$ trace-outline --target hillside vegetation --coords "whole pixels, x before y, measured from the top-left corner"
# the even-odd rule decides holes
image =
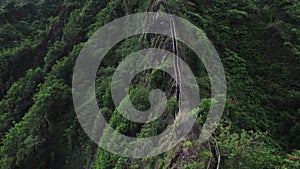
[[[300,0],[294,0],[142,0],[1,0],[0,6],[0,169],[72,169],[93,168],[98,169],[147,168],[151,169],[180,168],[188,169],[209,168],[240,169],[259,168],[298,169],[300,165],[300,16]],[[87,40],[102,26],[120,17],[131,14],[150,11],[155,12],[167,12],[186,19],[204,31],[213,44],[219,54],[225,70],[227,83],[227,102],[222,119],[213,135],[207,142],[200,144],[198,138],[210,106],[214,101],[210,96],[210,81],[204,66],[194,53],[183,43],[178,43],[179,55],[191,68],[196,77],[201,98],[200,112],[195,125],[186,138],[172,149],[158,156],[140,159],[125,158],[111,153],[97,146],[84,132],[76,116],[72,100],[72,74],[76,59]],[[171,51],[169,37],[152,34],[135,35],[120,42],[107,54],[98,70],[96,82],[96,93],[100,110],[110,125],[119,132],[134,137],[147,137],[159,134],[171,125],[178,107],[175,91],[170,90],[175,83],[173,79],[165,73],[155,69],[142,72],[135,77],[130,89],[130,100],[140,110],[147,110],[149,106],[148,96],[151,89],[160,88],[169,93],[166,110],[161,118],[148,124],[130,122],[118,112],[112,101],[110,84],[113,73],[124,57],[139,50],[152,47]]]

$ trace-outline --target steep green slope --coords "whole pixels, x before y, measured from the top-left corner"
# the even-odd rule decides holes
[[[271,1],[258,0],[254,1],[194,0],[170,0],[166,1],[154,0],[141,1],[115,0],[107,1],[86,0],[44,1],[40,0],[30,1],[0,1],[0,99],[0,159],[0,169],[19,168],[134,168],[204,168],[208,167],[215,168],[219,165],[223,168],[299,168],[300,130],[300,90],[299,82],[300,56],[300,4],[298,0]],[[226,107],[223,118],[214,135],[209,141],[201,145],[198,142],[199,132],[204,121],[211,101],[209,79],[202,63],[184,44],[179,43],[180,57],[189,64],[197,78],[200,89],[200,94],[203,98],[200,108],[201,112],[196,124],[185,140],[169,151],[158,156],[144,159],[133,159],[117,156],[97,147],[86,135],[79,124],[73,107],[71,89],[72,73],[75,61],[84,44],[92,34],[105,24],[121,16],[146,11],[158,11],[169,12],[187,19],[204,31],[212,42],[219,53],[225,69],[228,88]],[[96,82],[98,103],[102,113],[113,128],[122,133],[138,137],[146,137],[156,135],[172,124],[177,107],[175,94],[172,90],[168,96],[167,108],[162,119],[144,125],[131,122],[120,115],[113,105],[110,92],[110,82],[115,69],[124,56],[144,48],[154,47],[172,51],[169,46],[171,39],[157,35],[138,35],[122,41],[108,53],[99,69]],[[131,91],[131,101],[142,110],[149,108],[148,95],[151,90],[157,87],[167,90],[174,86],[174,80],[161,71],[153,70],[140,73],[134,81]]]

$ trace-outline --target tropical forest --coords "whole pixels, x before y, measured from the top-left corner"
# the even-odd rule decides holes
[[[0,0],[0,169],[300,169],[300,0],[295,0]],[[123,20],[124,26],[116,24],[111,27],[107,26],[126,16],[147,15],[168,16],[166,23],[169,27],[157,26],[167,34],[151,32],[138,32],[112,43],[114,37],[123,34],[129,35],[131,28],[140,27],[139,21]],[[122,70],[122,65],[133,69],[154,61],[140,52],[148,49],[163,51],[173,57],[166,57],[175,72],[174,76],[166,72],[168,65],[162,63],[159,68],[145,68],[137,73],[130,79],[131,71]],[[98,47],[88,50],[90,46],[97,44],[104,46],[111,43],[115,45],[108,49],[93,75],[85,72],[95,63],[88,60],[89,54],[104,55],[103,48]],[[187,42],[200,34],[199,43],[205,42],[200,51],[203,55],[197,57],[197,44],[189,45],[185,43],[182,31],[192,36],[185,38]],[[157,114],[158,110],[152,107],[155,102],[164,108],[158,118],[153,119],[144,112]],[[148,138],[164,135],[165,131],[170,131],[167,135],[152,142],[142,142]],[[190,29],[181,29],[184,24],[176,24],[177,19],[193,25]],[[160,16],[146,22],[150,29],[156,27],[155,23]],[[211,110],[214,106],[221,108],[216,111],[220,116],[211,118]],[[222,68],[218,68],[210,56],[214,52]],[[217,69],[223,72],[224,77],[210,77]],[[76,71],[76,64],[80,61],[86,64],[82,70]],[[122,97],[122,84],[128,83],[129,87],[125,89],[128,95]],[[198,105],[188,111],[181,107],[191,103]],[[190,125],[189,131],[182,137],[177,136]],[[134,52],[137,58],[123,64]],[[79,89],[92,93],[81,97]],[[94,110],[91,105],[97,105],[97,113],[92,117]],[[115,103],[114,95],[120,96],[119,104]],[[123,82],[114,73],[121,72],[120,78],[128,79]],[[82,80],[95,75],[94,81]],[[185,120],[190,117],[194,120],[192,125]],[[122,137],[137,141],[131,144]],[[215,89],[215,85],[223,89],[223,93]],[[212,132],[205,136],[205,128]],[[181,61],[189,68],[185,71]],[[130,119],[126,113],[134,112]],[[184,93],[184,87],[188,88],[188,94]],[[91,42],[91,38],[97,38],[95,43]],[[105,29],[111,33],[101,33]],[[189,77],[189,72],[193,74],[193,78]],[[207,124],[209,118],[214,121]],[[185,121],[182,125],[176,121]],[[196,83],[189,84],[190,79]],[[90,83],[92,88],[86,88]],[[95,98],[95,103],[89,98]]]

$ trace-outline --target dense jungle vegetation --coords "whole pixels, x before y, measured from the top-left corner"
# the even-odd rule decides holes
[[[7,169],[85,169],[158,168],[190,169],[207,168],[242,169],[258,168],[263,169],[300,169],[300,13],[300,0],[294,0],[134,0],[0,0],[0,169]],[[227,84],[227,102],[222,119],[213,135],[207,142],[200,144],[198,139],[202,125],[212,100],[210,96],[210,82],[205,69],[200,60],[183,43],[178,43],[180,57],[189,65],[196,76],[201,98],[200,111],[196,124],[186,138],[172,149],[158,156],[140,159],[125,158],[111,153],[99,147],[86,135],[78,121],[72,102],[72,74],[76,59],[85,43],[100,27],[122,16],[146,11],[159,12],[168,12],[188,20],[206,33],[218,52],[225,69]],[[124,56],[144,48],[153,47],[169,50],[170,38],[150,34],[133,36],[117,44],[106,56],[99,68],[96,83],[96,91],[99,108],[111,126],[121,133],[137,137],[146,137],[156,135],[172,124],[177,107],[176,94],[170,92],[164,117],[149,124],[139,124],[128,121],[117,111],[111,99],[110,84],[113,73]],[[150,91],[155,88],[169,89],[175,82],[161,71],[149,70],[136,76],[130,92],[130,99],[141,111],[149,108],[148,96]]]

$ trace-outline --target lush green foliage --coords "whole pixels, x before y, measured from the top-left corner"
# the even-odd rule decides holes
[[[55,168],[79,169],[86,168],[108,169],[115,168],[184,168],[189,169],[208,168],[216,168],[220,157],[220,168],[268,168],[297,169],[300,165],[300,89],[299,83],[300,61],[300,0],[276,0],[272,1],[258,0],[165,0],[147,0],[143,1],[125,0],[76,0],[2,0],[0,4],[0,153],[0,169]],[[222,120],[212,138],[207,143],[199,144],[198,139],[202,125],[206,118],[210,105],[216,102],[210,98],[210,83],[204,67],[201,62],[188,47],[178,42],[180,58],[187,62],[196,76],[202,98],[196,124],[185,140],[169,151],[157,156],[143,159],[133,159],[117,156],[95,146],[81,128],[73,108],[71,90],[72,73],[75,61],[84,44],[91,35],[103,25],[119,17],[129,14],[147,11],[159,11],[170,12],[187,19],[204,31],[217,49],[225,68],[228,90],[226,106]],[[147,110],[150,106],[148,99],[149,93],[152,89],[159,88],[166,92],[168,100],[166,109],[161,118],[148,124],[133,123],[122,116],[112,102],[110,80],[120,61],[129,54],[144,48],[157,47],[170,51],[170,38],[153,34],[131,37],[117,44],[106,56],[98,71],[96,82],[96,93],[101,113],[113,128],[126,135],[143,138],[159,134],[172,124],[178,109],[174,88],[174,80],[164,72],[157,70],[147,70],[138,74],[133,81],[130,90],[130,99],[121,101],[126,105],[130,100],[138,110]],[[169,11],[165,7],[164,2],[166,1]],[[113,136],[112,140],[119,138]]]

